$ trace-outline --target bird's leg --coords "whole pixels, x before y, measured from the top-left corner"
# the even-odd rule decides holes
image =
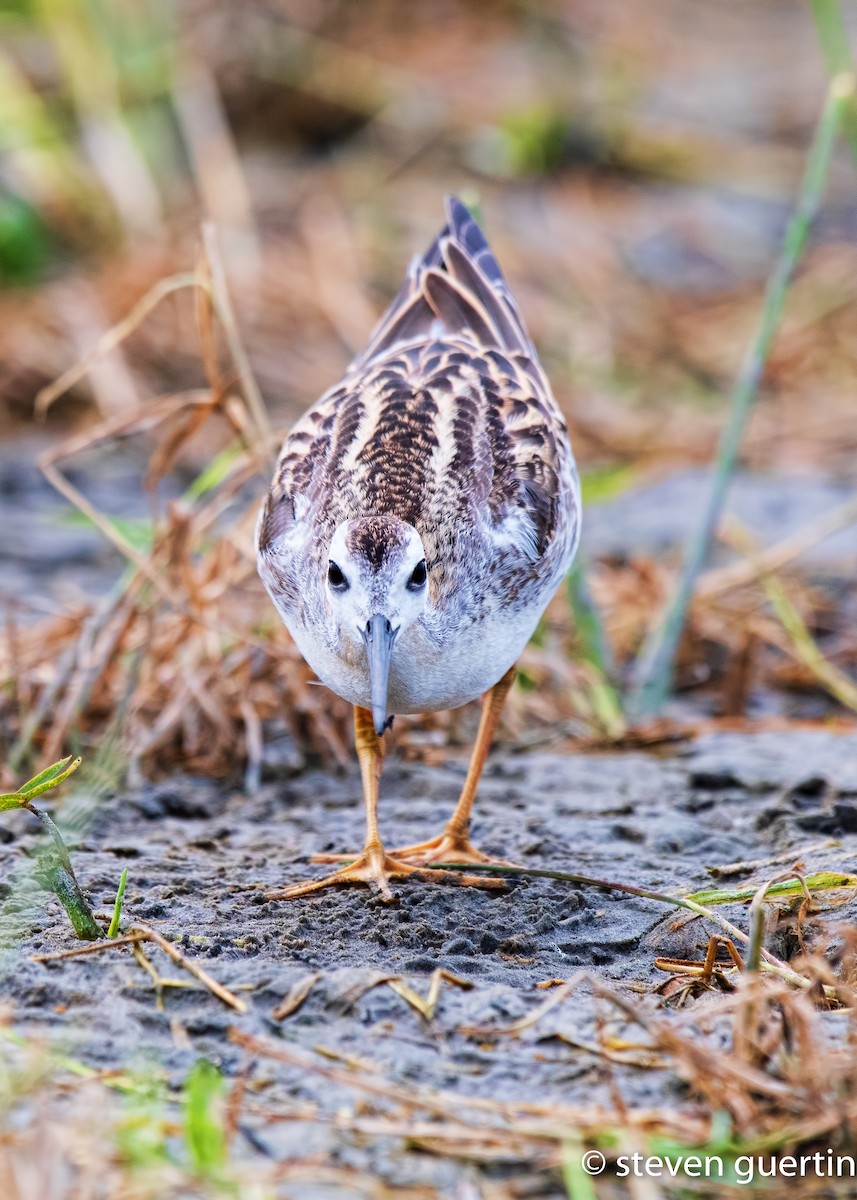
[[[440,835],[423,843],[397,849],[393,852],[397,859],[421,865],[440,862],[507,865],[514,865],[505,860],[493,858],[478,850],[470,840],[469,832],[471,813],[479,782],[504,704],[515,678],[516,669],[513,665],[497,684],[483,695],[481,716],[475,744],[464,785],[453,815]]]
[[[484,887],[502,885],[502,881],[427,869],[401,862],[386,853],[379,836],[377,817],[378,792],[384,753],[383,738],[376,733],[372,714],[369,710],[356,706],[354,712],[356,749],[360,768],[366,809],[367,831],[363,851],[354,861],[319,880],[293,885],[268,894],[269,899],[293,899],[337,884],[364,883],[376,890],[385,901],[392,902],[395,897],[389,886],[389,879],[412,876],[444,882]]]

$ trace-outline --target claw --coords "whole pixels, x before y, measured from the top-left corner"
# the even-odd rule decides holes
[[[445,832],[428,841],[397,849],[391,853],[403,861],[422,866],[434,863],[455,863],[504,866],[511,867],[518,865],[508,860],[488,855],[476,848],[466,834]]]
[[[397,898],[389,886],[389,880],[416,876],[425,881],[484,888],[504,887],[504,880],[461,874],[444,870],[434,870],[417,865],[410,865],[387,853],[380,845],[367,847],[354,861],[353,856],[335,856],[325,855],[313,856],[313,861],[340,861],[350,859],[349,865],[345,866],[321,879],[293,885],[267,893],[267,898],[274,900],[289,900],[340,884],[368,884],[386,903],[393,903]]]
[[[433,863],[479,864],[513,867],[519,865],[508,860],[487,855],[474,846],[467,835],[453,834],[446,832],[424,842],[390,850],[390,856],[399,863],[415,866],[428,866]],[[311,861],[320,863],[351,862],[356,858],[355,854],[318,853],[312,856]]]

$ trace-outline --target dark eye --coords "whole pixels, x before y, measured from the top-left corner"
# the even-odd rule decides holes
[[[420,590],[426,584],[427,574],[427,570],[425,560],[421,560],[414,569],[407,584],[408,589],[414,591]]]
[[[349,584],[346,578],[336,563],[331,560],[328,567],[328,582],[331,588],[336,591],[343,592],[348,589]]]

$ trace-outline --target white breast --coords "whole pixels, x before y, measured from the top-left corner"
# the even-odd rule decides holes
[[[508,610],[466,627],[441,647],[420,621],[401,632],[393,648],[387,710],[392,714],[409,714],[454,708],[473,700],[492,687],[515,662],[530,639],[548,598],[543,603],[520,610]],[[335,651],[319,629],[311,630],[289,618],[289,614],[282,612],[283,617],[301,653],[320,680],[334,692],[353,704],[370,707],[369,675],[363,646],[353,645]]]

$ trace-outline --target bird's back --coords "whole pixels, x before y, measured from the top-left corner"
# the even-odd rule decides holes
[[[319,572],[333,531],[342,520],[375,513],[395,516],[416,526],[424,541],[433,602],[440,610],[453,601],[464,578],[486,577],[486,603],[538,604],[546,589],[552,590],[570,563],[577,542],[580,506],[574,466],[565,426],[504,277],[479,228],[463,204],[451,197],[447,204],[447,223],[424,256],[413,263],[402,289],[339,385],[329,391],[298,423],[283,445],[270,495],[260,521],[258,542],[262,560],[286,542],[290,553],[276,555],[282,610],[291,592],[298,603],[308,576]]]

